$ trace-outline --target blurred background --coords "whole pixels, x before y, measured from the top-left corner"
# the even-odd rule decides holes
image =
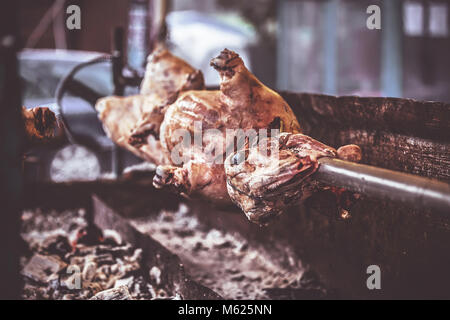
[[[450,70],[449,1],[437,0],[424,1],[412,0],[325,0],[321,1],[275,0],[73,0],[20,0],[19,31],[23,49],[19,56],[20,72],[23,83],[23,104],[28,107],[54,105],[54,96],[58,82],[75,65],[106,52],[111,52],[112,32],[118,25],[126,31],[126,62],[142,76],[146,59],[161,29],[165,31],[167,42],[174,53],[202,70],[209,86],[218,85],[218,75],[208,64],[224,47],[237,51],[243,58],[249,68],[267,85],[277,90],[282,90],[340,95],[389,96],[450,102]],[[112,171],[112,165],[107,161],[114,146],[105,135],[90,105],[74,96],[67,96],[64,106],[69,124],[85,143],[83,148],[68,147],[45,151],[41,157],[48,157],[46,169],[32,174],[61,181],[72,175],[93,179]],[[110,64],[101,64],[84,69],[76,77],[103,95],[112,94],[113,88]],[[67,7],[74,4],[81,8],[81,29],[70,30],[66,27]],[[365,23],[370,15],[366,11],[371,4],[381,7],[381,29],[369,30]],[[93,158],[88,167],[68,166],[67,160]],[[125,165],[139,162],[133,156],[126,154]],[[78,171],[88,168],[85,173]]]
[[[218,86],[219,78],[208,64],[224,47],[237,51],[254,74],[269,87],[281,91],[320,93],[332,95],[386,96],[450,102],[450,53],[449,0],[120,0],[2,0],[0,6],[0,192],[3,196],[0,229],[0,285],[0,298],[20,295],[14,291],[20,263],[31,262],[19,256],[25,249],[31,258],[32,246],[19,241],[20,225],[31,225],[27,235],[36,234],[40,242],[59,246],[39,224],[29,224],[30,216],[41,217],[40,204],[61,203],[64,208],[74,205],[84,211],[71,211],[70,219],[90,215],[92,211],[92,194],[99,194],[99,211],[138,212],[154,220],[134,220],[147,233],[182,257],[189,271],[209,287],[209,274],[225,288],[246,288],[245,280],[269,288],[274,296],[284,298],[303,294],[301,280],[315,288],[321,279],[314,274],[299,279],[305,265],[316,260],[317,272],[329,276],[336,287],[350,293],[367,292],[364,268],[375,261],[392,279],[393,289],[418,295],[435,286],[448,295],[448,256],[448,224],[445,218],[417,208],[413,210],[376,200],[362,201],[350,222],[339,218],[335,209],[327,209],[328,198],[317,198],[327,214],[301,210],[299,215],[288,216],[272,230],[249,226],[242,214],[227,216],[202,204],[185,205],[167,194],[154,190],[136,178],[136,188],[115,180],[134,164],[144,171],[150,167],[132,154],[115,146],[105,133],[93,107],[97,98],[114,94],[127,95],[138,93],[138,81],[124,91],[118,89],[124,79],[138,79],[144,74],[146,59],[157,41],[165,41],[172,52],[203,71],[208,87]],[[438,105],[435,112],[422,111],[431,121],[411,116],[405,110],[411,104],[405,103],[392,123],[387,118],[360,122],[356,129],[336,130],[341,119],[326,125],[309,125],[338,140],[363,141],[363,153],[385,167],[398,162],[397,170],[448,177],[448,134],[437,140],[435,136],[445,131],[448,105]],[[25,107],[47,106],[66,122],[75,138],[72,142],[62,133],[44,144],[29,145],[24,151],[19,97]],[[83,68],[74,78],[92,91],[91,99],[82,99],[76,90],[68,91],[59,105],[55,97],[58,86],[74,67],[106,54],[109,60]],[[75,248],[63,226],[78,234],[79,228],[57,212],[42,223],[55,221],[71,251]],[[381,7],[381,29],[367,29],[368,6]],[[292,281],[285,277],[293,274],[300,284],[300,291],[279,291]],[[70,29],[66,21],[78,12],[73,8],[79,8],[80,28]],[[404,127],[391,131],[403,114],[408,118]],[[52,271],[43,265],[41,274],[50,280]],[[22,211],[24,204],[33,208],[36,214]],[[123,51],[117,41],[119,32],[123,35]],[[119,224],[106,228],[122,229]],[[72,181],[94,181],[79,184]]]
[[[228,0],[173,0],[169,1],[153,0],[43,0],[31,1],[21,0],[20,21],[20,33],[26,49],[55,49],[109,52],[111,48],[111,33],[113,28],[120,25],[128,30],[128,43],[127,50],[129,64],[135,68],[143,68],[152,35],[148,27],[149,21],[155,23],[158,7],[167,6],[168,39],[175,52],[203,71],[209,84],[218,84],[218,78],[209,65],[209,60],[225,47],[239,51],[255,74],[267,84],[280,90],[306,91],[342,95],[351,94],[393,96],[431,100],[450,101],[450,46],[448,9],[450,1],[436,0],[425,1],[401,0],[380,1],[376,0],[322,0],[310,1],[288,0],[254,0],[250,1]],[[65,27],[66,9],[71,3],[81,7],[81,30],[69,30]],[[377,5],[381,8],[382,30],[369,30],[366,26],[368,5]]]

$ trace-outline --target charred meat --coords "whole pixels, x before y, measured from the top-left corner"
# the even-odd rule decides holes
[[[26,140],[28,144],[41,143],[46,141],[52,138],[54,134],[57,124],[56,116],[49,108],[45,107],[37,107],[29,109],[22,107],[22,117],[24,122],[25,128],[25,134]]]
[[[345,160],[361,159],[361,149],[355,145],[342,146],[338,151],[303,134],[282,133],[279,137],[272,137],[261,143],[239,151],[229,156],[225,164],[228,192],[233,202],[239,206],[250,220],[259,224],[265,224],[283,212],[286,208],[307,198],[313,193],[325,187],[310,177],[318,168],[319,164],[317,160],[322,157],[338,157]]]

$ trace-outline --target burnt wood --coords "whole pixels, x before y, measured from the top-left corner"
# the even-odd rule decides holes
[[[157,241],[150,237],[139,232],[134,228],[112,208],[95,194],[92,198],[93,202],[93,221],[101,230],[112,229],[118,232],[124,240],[143,250],[143,263],[145,268],[149,270],[154,266],[158,267],[161,271],[161,280],[170,291],[180,294],[183,299],[190,299],[211,300],[222,299],[219,295],[210,289],[201,285],[194,281],[187,275],[181,262],[178,256],[172,253]]]
[[[412,173],[427,177],[439,179],[448,182],[450,177],[450,104],[440,102],[420,101],[409,99],[347,96],[339,97],[317,94],[281,92],[281,94],[293,109],[305,133],[325,143],[336,147],[351,143],[357,144],[363,149],[363,163],[394,170]]]

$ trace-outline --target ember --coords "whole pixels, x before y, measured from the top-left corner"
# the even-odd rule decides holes
[[[25,283],[22,294],[24,299],[62,299],[66,300],[79,299],[109,300],[148,299],[172,299],[175,295],[161,282],[161,272],[156,266],[147,272],[141,265],[142,250],[122,241],[119,235],[111,230],[102,233],[99,229],[87,225],[84,210],[72,211],[43,213],[37,210],[35,212],[27,211],[23,213],[22,236],[28,247],[28,256],[22,257],[22,273]]]

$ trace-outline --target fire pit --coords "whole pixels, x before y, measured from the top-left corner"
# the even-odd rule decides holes
[[[153,285],[150,270],[155,266],[160,269],[167,297],[174,297],[198,299],[223,297],[228,298],[318,298],[341,297],[365,298],[448,297],[449,278],[445,276],[449,266],[449,219],[444,213],[362,196],[353,209],[349,219],[341,219],[329,204],[326,194],[318,195],[303,206],[293,208],[269,227],[263,228],[250,224],[238,210],[225,211],[195,202],[187,202],[176,196],[155,189],[151,186],[152,172],[136,172],[116,181],[106,181],[45,185],[27,190],[27,207],[34,208],[42,206],[64,208],[82,206],[92,213],[94,222],[100,230],[115,230],[125,244],[129,244],[134,250],[142,249],[143,285]],[[345,97],[284,93],[286,99],[304,124],[307,133],[331,145],[358,143],[364,150],[364,163],[433,178],[448,182],[448,124],[439,119],[448,119],[449,108],[446,104],[399,99]],[[382,273],[382,290],[367,290],[367,268],[371,265],[379,266]],[[60,255],[56,261],[51,260],[53,270],[65,270],[60,261],[69,264]],[[23,263],[24,268],[34,254],[48,254],[38,246]],[[128,289],[132,297],[139,298],[132,290]],[[71,245],[72,238],[66,235]],[[156,298],[151,292],[149,298]]]
[[[22,272],[24,283],[22,297],[26,299],[61,299],[66,300],[81,299],[114,300],[145,299],[181,299],[183,290],[177,290],[177,279],[182,276],[182,269],[171,274],[179,264],[178,259],[150,238],[144,238],[145,242],[160,247],[152,252],[143,253],[143,249],[135,246],[123,240],[120,234],[112,230],[100,229],[87,223],[85,209],[44,212],[38,209],[24,211],[22,215],[22,235],[27,249],[25,255],[21,257]],[[154,254],[156,260],[163,260],[165,255],[173,261],[162,262],[163,268],[157,265],[150,265],[142,259],[150,254]],[[194,285],[203,298],[218,298],[218,295],[205,288]],[[184,294],[185,297],[194,299],[195,295]],[[188,278],[183,279],[189,282]]]
[[[121,237],[115,232],[106,230],[102,231],[89,227],[85,219],[85,209],[60,212],[51,211],[45,214],[39,210],[31,211],[25,211],[22,216],[22,235],[29,249],[29,256],[22,257],[22,272],[25,282],[22,297],[26,299],[61,299],[65,300],[80,299],[174,299],[178,297],[162,283],[160,278],[161,272],[157,267],[147,270],[141,265],[142,257],[142,250],[122,241]]]
[[[200,203],[186,203],[181,198],[171,199],[171,205],[159,206],[153,194],[145,201],[140,200],[145,189],[147,193],[149,188],[139,188],[127,193],[118,183],[114,188],[95,188],[97,195],[92,198],[93,204],[86,209],[49,209],[45,197],[40,198],[41,204],[48,209],[29,209],[22,213],[22,236],[26,244],[26,254],[21,258],[22,274],[25,283],[22,296],[28,299],[216,299],[220,297],[231,299],[294,299],[331,297],[334,293],[326,290],[315,273],[302,264],[296,253],[289,247],[277,241],[271,247],[248,239],[235,230],[227,231],[210,224],[198,216],[199,211],[207,212],[208,208],[204,208]],[[80,187],[75,184],[57,187],[61,192],[70,193]],[[92,210],[94,226],[88,223],[90,219],[87,210]],[[231,217],[237,218],[233,212],[224,212]],[[159,194],[157,190],[149,191]]]

